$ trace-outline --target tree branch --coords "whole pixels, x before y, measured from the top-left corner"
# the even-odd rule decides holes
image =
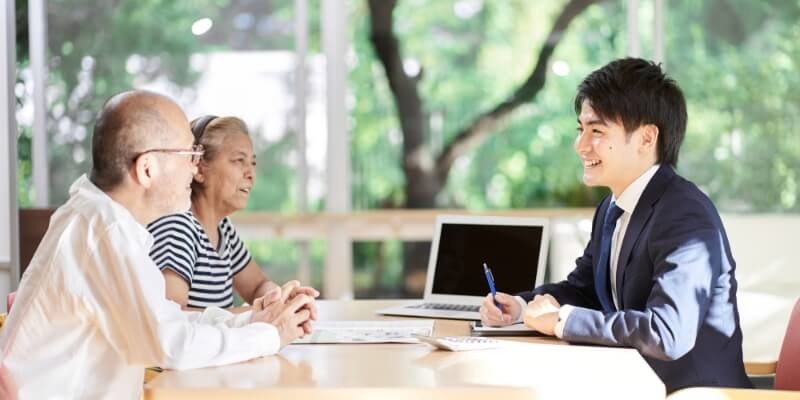
[[[396,6],[397,0],[369,0],[371,31],[370,39],[376,54],[383,66],[396,104],[403,137],[403,152],[404,156],[403,165],[407,173],[412,169],[416,169],[420,172],[430,173],[433,168],[433,160],[424,145],[425,120],[422,105],[417,86],[418,77],[411,77],[406,74],[403,68],[403,60],[399,42],[393,30],[393,12]]]
[[[507,120],[510,116],[513,110],[528,101],[532,100],[543,87],[545,82],[548,62],[556,47],[563,37],[566,29],[575,17],[590,5],[602,0],[570,0],[558,17],[543,46],[540,50],[536,65],[524,83],[519,87],[507,98],[489,111],[481,114],[467,126],[461,129],[458,133],[445,147],[437,158],[435,164],[436,174],[445,181],[453,162],[471,148],[480,143]]]

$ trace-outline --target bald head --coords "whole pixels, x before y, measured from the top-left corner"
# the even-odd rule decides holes
[[[185,115],[178,105],[169,98],[153,92],[136,90],[113,95],[105,104],[98,117],[94,127],[92,142],[92,150],[93,166],[90,180],[103,191],[112,190],[123,182],[137,155],[148,149],[166,147],[176,139],[175,135],[185,124],[188,130],[188,122]]]

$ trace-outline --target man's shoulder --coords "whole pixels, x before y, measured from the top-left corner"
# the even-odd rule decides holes
[[[669,183],[661,198],[654,206],[656,213],[664,218],[664,223],[668,224],[672,223],[698,226],[706,224],[717,225],[721,224],[719,213],[712,201],[697,185],[680,175],[676,175]]]
[[[67,227],[73,230],[88,230],[87,234],[97,235],[98,234],[103,234],[122,220],[114,208],[109,204],[101,199],[90,196],[74,196],[68,200],[68,202],[58,209],[54,215],[51,224],[55,221],[63,221]]]
[[[693,182],[680,175],[676,174],[675,178],[670,183],[663,195],[663,199],[671,203],[684,203],[688,207],[700,207],[705,208],[712,207],[716,212],[716,208],[710,198]]]
[[[62,272],[91,269],[92,263],[86,259],[110,246],[120,246],[124,243],[126,249],[132,249],[142,242],[139,235],[131,234],[133,230],[124,226],[128,221],[109,205],[102,200],[91,197],[73,196],[63,205],[57,209],[51,218],[47,230],[28,267],[32,271],[47,268],[51,265],[57,265],[58,270]]]

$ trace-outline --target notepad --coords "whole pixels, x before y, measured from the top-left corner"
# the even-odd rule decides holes
[[[346,344],[369,343],[417,343],[416,335],[429,336],[433,334],[434,320],[398,320],[396,321],[315,321],[312,325],[312,334],[292,342],[294,344],[329,344],[342,343]]]
[[[541,333],[520,323],[513,324],[501,327],[497,327],[483,326],[480,321],[470,322],[470,331],[472,336],[544,336]]]

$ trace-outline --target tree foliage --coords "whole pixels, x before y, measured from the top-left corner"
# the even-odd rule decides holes
[[[390,18],[399,56],[389,71],[403,74],[414,85],[419,107],[408,119],[399,110],[384,63],[375,51],[370,0],[350,0],[348,5],[351,48],[349,55],[350,121],[354,209],[371,209],[411,205],[461,207],[474,210],[537,207],[593,206],[606,191],[586,188],[580,181],[581,166],[573,152],[575,116],[571,106],[576,86],[586,74],[612,60],[626,55],[626,1],[608,0],[591,4],[574,16],[537,76],[545,81],[535,94],[526,93],[500,123],[482,125],[481,119],[509,102],[537,68],[546,40],[563,9],[574,1],[398,0],[372,1],[373,8],[392,5]],[[792,1],[760,2],[745,0],[686,0],[665,2],[666,69],[684,89],[689,107],[689,126],[678,170],[705,190],[723,211],[792,212],[800,211],[800,137],[793,133],[800,113],[800,25],[800,4]],[[177,1],[159,0],[49,0],[48,5],[48,45],[49,51],[48,126],[50,149],[51,205],[64,202],[69,184],[90,168],[89,139],[94,116],[109,95],[154,80],[166,81],[176,92],[191,98],[198,73],[191,65],[191,54],[219,51],[239,51],[292,48],[292,0],[252,1],[220,0]],[[275,142],[255,141],[259,154],[259,177],[248,210],[294,210],[293,138],[288,134]],[[368,244],[355,248],[357,281],[390,287],[398,285],[400,244]],[[17,51],[20,100],[28,95],[27,1],[17,0]],[[21,122],[19,144],[20,204],[30,205],[30,128]],[[641,1],[640,27],[645,58],[652,54],[652,1]],[[274,247],[251,245],[255,252],[293,269],[287,243]],[[319,1],[310,1],[311,54],[320,54]],[[191,24],[203,16],[215,19],[215,28],[201,39],[191,34]],[[409,188],[422,182],[426,178],[433,197],[413,203]],[[486,127],[471,146],[454,146],[474,126]],[[265,101],[257,91],[241,94],[256,101]],[[317,244],[314,257],[321,258],[322,245]],[[415,137],[404,136],[411,126]]]
[[[666,3],[666,69],[684,89],[689,107],[689,127],[678,170],[705,190],[724,211],[798,211],[798,139],[792,132],[798,109],[798,7],[797,2],[752,2],[745,0],[686,1]],[[552,58],[545,85],[533,101],[519,108],[505,125],[494,130],[483,143],[457,158],[435,205],[475,209],[563,206],[593,206],[605,191],[585,189],[579,180],[580,166],[572,149],[575,116],[570,105],[577,85],[585,75],[613,59],[625,56],[627,27],[625,1],[609,1],[590,7],[574,20]],[[481,112],[497,104],[523,80],[535,61],[535,43],[541,43],[558,10],[568,2],[542,2],[398,1],[394,11],[395,29],[406,67],[421,73],[416,82],[424,108],[424,146],[435,155]],[[371,208],[406,204],[408,179],[403,172],[403,125],[379,58],[372,51],[367,3],[354,7],[353,38],[356,58],[350,77],[356,101],[353,111],[353,149],[355,169],[354,196],[357,206]],[[652,53],[653,26],[651,2],[641,2],[640,27],[645,58]],[[478,4],[468,17],[459,16],[456,10],[466,4]]]
[[[423,3],[410,1],[396,3],[376,1],[372,4],[372,25],[362,22],[355,27],[354,40],[358,57],[352,80],[357,99],[354,137],[359,138],[355,146],[368,145],[394,148],[388,155],[402,170],[374,170],[373,174],[392,174],[380,181],[394,181],[393,190],[389,185],[373,186],[387,197],[372,200],[375,207],[385,205],[388,199],[408,207],[465,206],[472,208],[500,208],[539,205],[582,205],[597,198],[597,192],[584,189],[576,179],[577,169],[554,164],[545,165],[545,155],[562,155],[570,150],[574,117],[568,103],[580,74],[589,65],[611,58],[618,47],[620,25],[615,25],[616,4],[585,7],[592,2],[555,2],[541,3],[444,1],[425,4],[426,13],[416,12]],[[385,163],[388,157],[360,149],[354,153],[370,159],[356,162]],[[554,78],[548,71],[554,61],[575,70]],[[600,33],[585,31],[587,25],[604,19]],[[397,48],[382,37],[387,29],[396,33]],[[395,24],[375,32],[377,24],[386,24],[387,15],[394,16]],[[477,4],[473,10],[463,10],[465,3]],[[512,186],[527,186],[513,192],[515,201],[510,195]],[[542,126],[542,141],[534,130]],[[380,83],[390,76],[388,87]],[[373,47],[377,49],[377,56],[369,53]],[[555,106],[545,112],[543,105]],[[415,185],[420,187],[414,201]],[[374,138],[367,143],[361,136]],[[582,43],[591,36],[589,46]],[[404,121],[404,113],[413,117]]]
[[[796,133],[800,112],[800,26],[796,23],[800,17],[800,5],[796,2],[753,2],[745,0],[715,0],[707,2],[685,2],[668,10],[668,26],[682,26],[667,31],[668,55],[667,67],[684,89],[689,105],[689,126],[679,169],[708,193],[722,210],[744,212],[800,212],[800,137]]]

